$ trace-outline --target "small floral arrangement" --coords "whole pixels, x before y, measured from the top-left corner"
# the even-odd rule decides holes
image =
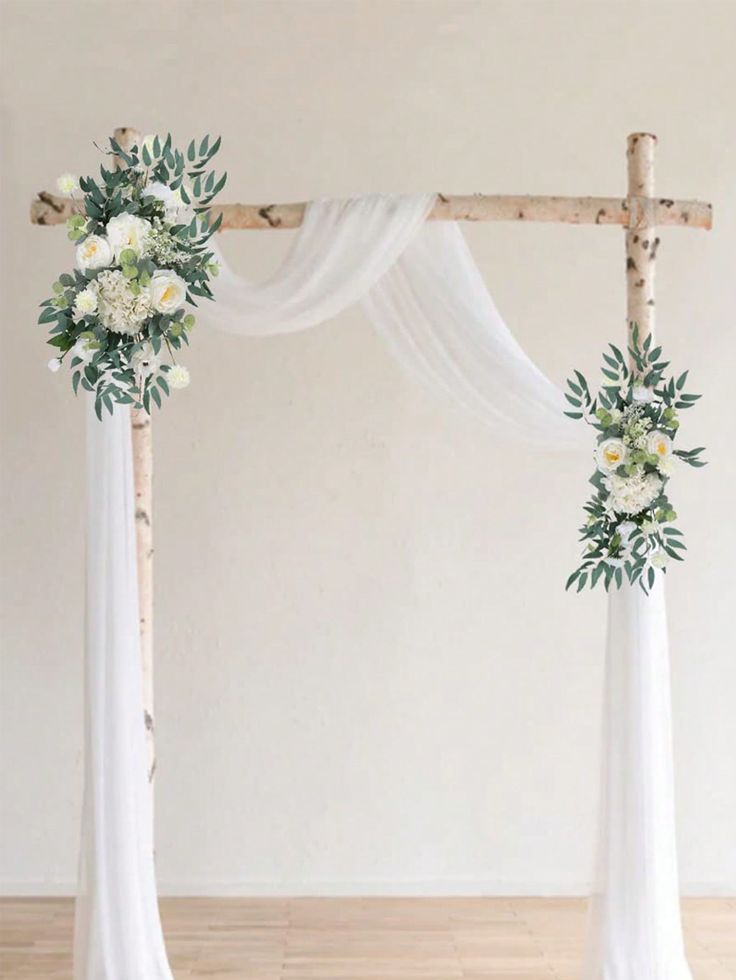
[[[652,347],[651,335],[640,346],[637,326],[633,326],[630,353],[632,366],[628,367],[621,350],[610,344],[611,353],[603,353],[603,385],[594,399],[585,378],[579,371],[567,383],[571,391],[565,395],[573,410],[564,413],[574,420],[583,419],[597,430],[596,471],[589,481],[596,491],[583,508],[588,516],[580,532],[586,546],[581,564],[568,579],[566,589],[577,583],[577,592],[602,580],[607,591],[612,582],[620,589],[625,574],[631,584],[638,582],[646,593],[652,588],[657,570],[665,571],[670,559],[683,560],[684,543],[682,532],[672,524],[678,518],[667,496],[667,485],[677,459],[695,468],[707,465],[699,457],[704,447],[688,450],[673,448],[680,423],[678,412],[690,408],[701,395],[684,393],[688,371],[676,378],[664,376],[670,362],[661,361],[662,346]]]
[[[198,143],[192,139],[185,154],[173,147],[170,133],[164,138],[148,136],[126,153],[113,138],[104,153],[116,159],[117,166],[100,167],[101,181],[64,174],[56,183],[62,193],[73,198],[81,190],[83,213],[74,214],[67,222],[68,238],[76,244],[76,268],[53,283],[53,295],[42,303],[39,324],[50,324],[50,342],[60,353],[48,363],[51,370],[57,372],[68,357],[75,394],[80,386],[94,394],[96,415],[100,418],[105,407],[111,414],[116,403],[151,411],[151,401],[159,408],[172,388],[185,388],[189,382],[189,370],[176,363],[174,353],[187,343],[196,318],[184,310],[187,303],[197,307],[194,297],[212,298],[209,280],[219,269],[206,243],[219,227],[223,216],[210,223],[209,205],[227,179],[207,169],[222,140],[205,137]],[[172,363],[161,363],[164,348]]]

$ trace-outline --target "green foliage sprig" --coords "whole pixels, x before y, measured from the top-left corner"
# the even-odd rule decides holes
[[[227,173],[219,175],[208,166],[220,147],[221,137],[190,142],[185,153],[173,146],[170,133],[164,138],[152,135],[126,151],[113,138],[102,152],[111,162],[100,166],[100,178],[65,175],[58,179],[59,189],[73,197],[80,190],[83,213],[73,215],[67,222],[68,237],[76,246],[76,269],[58,276],[50,297],[43,301],[38,323],[50,326],[50,343],[59,353],[48,365],[55,372],[69,359],[74,393],[81,387],[95,395],[95,410],[100,419],[104,408],[112,413],[115,404],[130,405],[150,413],[152,403],[159,408],[171,389],[185,387],[189,381],[188,369],[176,364],[174,352],[189,344],[189,334],[195,323],[194,314],[186,312],[186,305],[197,307],[197,298],[212,300],[211,277],[219,271],[208,242],[221,226],[222,215],[211,221],[210,204],[226,183]],[[161,363],[164,351],[174,363]]]
[[[564,394],[572,409],[564,413],[574,420],[583,420],[597,431],[596,470],[590,481],[595,491],[583,508],[588,517],[579,532],[585,545],[582,562],[567,580],[566,589],[576,584],[577,592],[602,582],[607,591],[612,584],[620,588],[625,578],[632,584],[638,582],[646,593],[653,587],[658,569],[665,572],[670,560],[683,561],[686,548],[682,532],[674,525],[677,515],[666,492],[676,459],[696,468],[707,464],[699,457],[705,447],[686,450],[674,448],[680,424],[679,413],[692,407],[701,396],[684,392],[688,371],[675,378],[665,374],[670,362],[662,360],[662,346],[654,346],[650,335],[640,345],[637,325],[632,328],[629,364],[615,344],[603,356],[603,383],[594,397],[585,378],[577,369],[567,383],[570,392]]]

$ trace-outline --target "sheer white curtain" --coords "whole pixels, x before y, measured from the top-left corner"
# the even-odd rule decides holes
[[[152,798],[147,776],[143,716],[143,692],[139,626],[131,439],[129,411],[121,408],[97,421],[91,398],[87,407],[87,540],[85,706],[85,773],[79,891],[75,919],[74,980],[172,980],[159,921],[153,859],[153,825]]]
[[[692,980],[685,956],[681,924],[675,833],[669,661],[664,583],[660,577],[648,597],[638,586],[627,586],[610,594],[606,660],[602,771],[596,892],[592,900],[585,980]]]
[[[563,417],[563,395],[531,362],[503,323],[456,225],[425,222],[435,196],[370,195],[345,201],[318,201],[308,207],[303,226],[281,270],[265,284],[254,284],[236,275],[224,262],[215,287],[216,303],[200,307],[200,320],[234,333],[260,336],[305,329],[359,301],[392,353],[410,373],[474,413],[497,433],[550,449],[591,449],[586,433]],[[77,917],[76,980],[169,980],[154,889],[150,793],[145,774],[128,413],[121,411],[101,424],[90,420],[86,768],[86,801],[82,848],[84,873]],[[666,633],[663,599],[625,590],[610,599],[608,773],[605,818],[602,824],[603,884],[595,943],[591,947],[588,980],[685,980],[688,974],[681,948],[673,822]]]

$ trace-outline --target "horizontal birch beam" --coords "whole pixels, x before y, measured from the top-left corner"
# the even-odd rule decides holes
[[[625,198],[488,195],[449,196],[439,194],[435,205],[429,215],[429,220],[474,221],[518,221],[608,225],[616,225],[634,228],[641,226],[681,226],[706,229],[712,228],[712,204],[700,201],[637,197]],[[227,204],[212,207],[213,217],[223,214],[222,229],[289,229],[301,226],[307,203],[294,203],[257,205]],[[64,223],[71,215],[82,211],[82,203],[41,191],[31,205],[31,222],[40,225],[55,225]]]

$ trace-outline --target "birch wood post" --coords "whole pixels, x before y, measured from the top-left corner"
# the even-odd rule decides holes
[[[629,335],[636,323],[640,345],[649,336],[654,334],[655,312],[655,263],[659,240],[656,236],[655,217],[651,202],[654,194],[654,160],[656,145],[656,136],[644,133],[635,133],[628,136],[627,147],[629,219],[626,235],[627,315]]]
[[[148,755],[148,770],[149,782],[153,781],[156,766],[154,724],[153,663],[153,551],[152,496],[153,454],[151,416],[142,409],[131,409],[131,415],[135,502],[135,515],[142,671],[143,679],[143,717]],[[140,133],[129,127],[115,129],[114,137],[121,148],[126,151],[140,142]],[[118,167],[120,162],[117,158],[115,162]]]

